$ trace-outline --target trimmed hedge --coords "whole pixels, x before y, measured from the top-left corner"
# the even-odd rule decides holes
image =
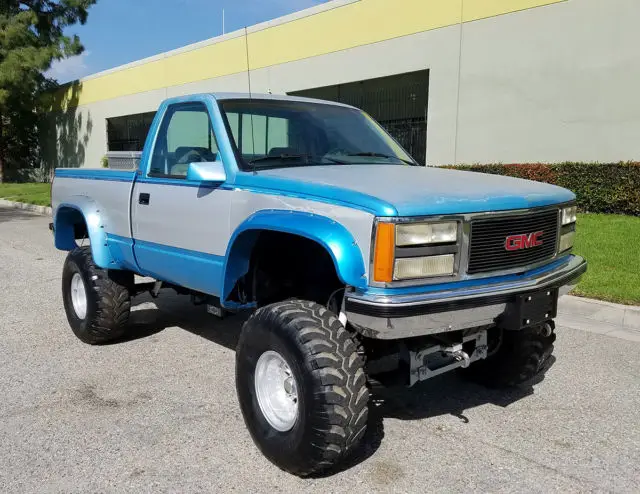
[[[640,162],[623,162],[607,164],[593,163],[527,164],[451,165],[446,168],[509,176],[554,184],[571,190],[576,194],[579,208],[582,212],[622,214],[640,216]]]

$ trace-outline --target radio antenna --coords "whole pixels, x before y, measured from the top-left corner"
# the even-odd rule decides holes
[[[245,36],[246,58],[247,70],[248,82],[248,86],[250,99],[252,99],[251,83],[250,70],[249,47],[248,44],[248,31],[246,25],[245,27]]]
[[[245,25],[245,42],[246,52],[247,74],[248,82],[249,98],[251,102],[253,98],[252,95],[251,83],[250,66],[249,50],[248,37],[248,30]],[[250,112],[251,129],[252,149],[252,153],[255,159],[255,136],[253,118],[253,111]],[[253,164],[253,173],[256,174],[255,162]]]

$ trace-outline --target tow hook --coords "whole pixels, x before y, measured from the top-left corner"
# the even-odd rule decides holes
[[[409,386],[413,386],[417,382],[426,380],[459,367],[466,368],[475,361],[487,358],[487,330],[483,329],[474,333],[463,336],[462,342],[455,344],[448,342],[441,344],[436,343],[420,348],[409,349]],[[475,347],[471,355],[463,350],[463,344],[473,342]]]
[[[469,355],[464,351],[462,349],[462,345],[455,345],[451,347],[447,347],[443,349],[443,353],[454,358],[457,362],[461,362],[461,367],[465,368],[469,367],[470,363],[471,363]]]
[[[551,324],[547,322],[542,325],[540,332],[543,337],[549,337],[551,336],[553,332],[553,328]]]

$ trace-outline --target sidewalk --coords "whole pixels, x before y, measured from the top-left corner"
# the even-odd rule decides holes
[[[556,321],[557,325],[632,341],[640,342],[640,307],[623,305],[590,299],[576,297],[567,295],[559,299],[558,314]]]

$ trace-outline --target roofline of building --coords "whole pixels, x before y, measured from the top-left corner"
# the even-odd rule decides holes
[[[281,25],[324,12],[362,1],[363,0],[331,0],[325,3],[283,16],[247,27],[245,32],[244,28],[165,52],[111,68],[87,76],[75,81],[70,81],[62,86],[79,82],[83,82],[131,68],[143,65],[169,57],[177,55],[233,39]]]

